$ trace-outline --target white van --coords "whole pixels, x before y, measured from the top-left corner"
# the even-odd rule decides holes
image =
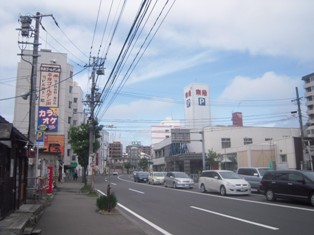
[[[271,170],[271,168],[265,167],[239,167],[236,173],[243,177],[246,180],[250,183],[252,190],[259,192],[259,188],[260,182],[265,172]]]

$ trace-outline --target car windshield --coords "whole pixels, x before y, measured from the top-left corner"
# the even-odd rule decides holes
[[[165,175],[161,172],[156,172],[152,175],[159,177],[163,177]]]
[[[182,172],[175,172],[174,175],[176,178],[189,178],[189,177],[186,173]]]
[[[310,171],[306,171],[308,172],[304,172],[304,175],[308,177],[308,178],[314,182],[314,172]]]
[[[272,169],[269,168],[261,168],[257,169],[259,170],[261,176],[265,176],[263,175],[268,171]]]
[[[144,177],[149,175],[147,174],[149,173],[144,172],[140,172],[139,174],[138,172],[138,176]]]
[[[239,177],[239,175],[235,173],[230,171],[231,172],[220,172],[221,177],[225,179],[242,179],[240,175]]]

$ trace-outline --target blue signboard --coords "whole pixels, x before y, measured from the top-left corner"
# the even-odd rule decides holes
[[[52,132],[57,132],[58,130],[58,108],[53,108],[40,106],[38,109],[38,129]]]

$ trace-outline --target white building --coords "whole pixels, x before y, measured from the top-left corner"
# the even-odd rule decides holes
[[[244,167],[245,166],[269,166],[271,162],[275,162],[277,168],[281,168],[285,169],[289,168],[296,169],[299,164],[296,160],[295,144],[291,143],[294,139],[300,137],[300,129],[296,128],[251,127],[220,126],[216,127],[209,126],[209,127],[204,128],[205,148],[205,153],[211,150],[224,156],[223,160],[229,160],[229,157],[236,157],[238,166]]]
[[[302,79],[304,82],[305,95],[307,110],[306,112],[308,116],[308,120],[307,124],[306,135],[309,137],[314,137],[314,73],[312,73],[308,75],[302,77]]]
[[[56,158],[63,164],[64,168],[76,168],[77,164],[77,157],[74,155],[68,142],[68,132],[70,125],[79,125],[86,120],[82,102],[83,98],[83,93],[78,84],[73,81],[73,67],[67,63],[67,54],[61,53],[57,53],[42,49],[39,52],[37,74],[36,97],[35,130],[44,130],[45,134],[45,140],[42,153],[40,154],[42,162],[49,164],[55,164],[51,159]],[[24,50],[22,54],[26,54],[18,64],[16,88],[16,97],[30,92],[32,54],[32,50]],[[23,134],[28,135],[29,119],[29,97],[25,96],[26,100],[21,97],[16,99],[14,113],[14,124]],[[54,167],[59,168],[58,166],[54,165]]]
[[[185,122],[186,120],[185,127],[192,129],[197,129],[201,128],[205,126],[211,125],[210,99],[209,88],[207,84],[190,84],[184,88],[184,94],[185,104],[184,108],[185,112]]]
[[[164,120],[158,125],[155,125],[151,126],[151,144],[153,145],[160,142],[165,139],[171,137],[171,129],[180,128],[180,121],[171,119],[172,118],[168,118]]]

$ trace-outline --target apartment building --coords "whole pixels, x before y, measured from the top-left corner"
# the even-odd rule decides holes
[[[306,112],[308,116],[308,118],[306,132],[305,134],[309,137],[314,137],[314,73],[312,73],[302,77],[303,82],[304,80],[305,98],[307,110]]]
[[[39,157],[41,164],[52,165],[56,168],[71,169],[78,167],[77,158],[71,149],[68,139],[68,131],[71,125],[79,125],[84,122],[86,117],[82,101],[83,99],[83,92],[79,85],[73,81],[73,67],[67,61],[67,54],[54,52],[42,49],[39,52],[37,72],[36,98],[35,131],[43,131],[45,136],[43,146],[37,146],[40,150]],[[14,117],[14,124],[24,135],[28,136],[30,103],[29,97],[32,69],[32,53],[31,49],[22,51],[23,56],[18,64],[16,88],[16,96],[18,97],[15,102]],[[46,166],[41,166],[43,171]]]

